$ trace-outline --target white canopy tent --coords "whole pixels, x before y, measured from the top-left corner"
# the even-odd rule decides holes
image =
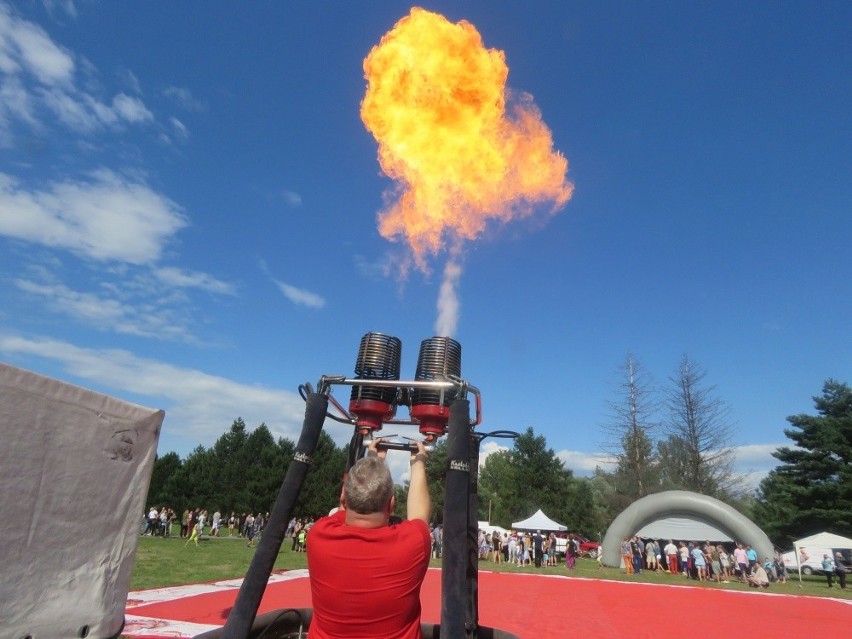
[[[545,515],[540,508],[535,514],[524,520],[512,523],[513,529],[530,530],[553,531],[567,531],[567,527],[554,521]]]
[[[502,536],[508,532],[505,528],[495,525],[493,525],[486,521],[478,521],[478,529],[483,531],[488,534],[494,534],[495,532]]]
[[[826,532],[823,532],[795,541],[794,544],[796,562],[800,580],[801,582],[801,565],[800,558],[802,550],[814,549],[818,552],[829,552],[834,559],[834,550],[841,549],[845,550],[849,549],[852,550],[852,539],[835,534]]]

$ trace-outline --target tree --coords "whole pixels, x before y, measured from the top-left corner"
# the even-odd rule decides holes
[[[584,478],[572,481],[572,489],[569,493],[566,505],[570,517],[563,521],[570,526],[571,531],[580,532],[593,539],[599,539],[603,522],[595,503],[593,488],[589,480]]]
[[[261,423],[247,437],[237,457],[242,479],[237,483],[242,489],[241,495],[245,501],[243,508],[238,506],[238,510],[247,510],[254,513],[270,511],[276,499],[287,470],[290,460],[282,457],[271,433],[265,424]]]
[[[732,429],[725,404],[714,395],[715,387],[702,385],[706,373],[684,355],[667,391],[668,420],[666,425],[668,433],[666,453],[675,452],[678,466],[662,468],[662,472],[676,487],[723,499],[739,491],[736,485],[737,479],[733,471],[734,452],[731,447]]]
[[[785,435],[795,443],[795,447],[780,447],[772,455],[783,463],[771,471],[761,483],[754,509],[757,520],[776,543],[785,544],[808,534],[825,531],[847,534],[852,527],[852,390],[848,384],[829,379],[824,384],[821,396],[813,398],[818,415],[814,416],[802,414],[786,417],[792,428],[785,429]]]
[[[566,469],[552,449],[547,448],[544,436],[536,436],[531,426],[515,440],[513,451],[502,451],[489,455],[480,473],[479,480],[480,504],[486,499],[492,499],[492,522],[508,528],[513,521],[528,517],[540,508],[555,520],[567,520],[571,515],[568,502],[573,486],[573,475],[570,469]]]
[[[313,463],[306,475],[295,509],[296,516],[318,517],[327,515],[330,510],[339,505],[343,476],[346,467],[348,452],[348,447],[337,447],[328,432],[322,431],[318,440]]]
[[[149,486],[147,502],[147,506],[159,505],[163,505],[174,508],[180,496],[174,494],[169,490],[167,490],[167,483],[170,477],[181,469],[182,461],[176,452],[169,452],[162,456],[158,456],[155,461]]]
[[[512,465],[512,451],[507,449],[494,452],[487,457],[479,472],[478,489],[480,507],[486,511],[491,510],[490,523],[509,527],[514,517],[511,513],[511,505],[518,501]]]
[[[658,426],[652,419],[657,407],[653,397],[653,382],[641,364],[629,352],[620,370],[624,375],[618,386],[619,400],[609,403],[614,417],[605,428],[611,439],[608,447],[616,459],[616,466],[613,479],[616,485],[618,498],[617,508],[622,509],[634,501],[659,490],[657,466],[651,434]]]
[[[434,450],[429,454],[426,465],[427,484],[432,506],[432,520],[436,523],[442,523],[445,496],[446,474],[448,467],[448,456],[446,438],[435,444]],[[407,498],[407,485],[404,493]]]

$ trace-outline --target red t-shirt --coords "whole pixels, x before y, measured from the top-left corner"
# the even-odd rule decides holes
[[[420,588],[429,564],[431,541],[427,524],[421,520],[408,520],[396,525],[377,528],[364,528],[345,525],[345,511],[320,519],[310,530],[307,540],[307,556],[314,613],[310,628],[310,639],[332,639],[340,637],[367,639],[417,639],[421,638],[420,621]]]

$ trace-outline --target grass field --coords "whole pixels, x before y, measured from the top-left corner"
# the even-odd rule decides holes
[[[140,537],[130,590],[140,590],[169,586],[208,582],[244,576],[256,549],[247,547],[247,540],[236,537],[203,538],[197,547],[193,544],[187,545],[178,535],[168,538]],[[731,590],[749,590],[748,586],[735,582],[720,584],[713,582],[699,582],[663,573],[650,573],[645,571],[640,575],[626,576],[620,569],[606,568],[599,570],[597,562],[587,559],[579,559],[574,570],[568,571],[564,564],[551,568],[519,567],[487,561],[480,561],[480,569],[504,572],[570,575],[576,577],[674,585],[684,585]],[[830,590],[823,576],[803,576],[801,586],[797,576],[785,584],[772,583],[769,592],[852,599],[852,575],[849,575],[850,587],[843,591],[836,585]],[[275,569],[303,569],[307,567],[305,554],[291,551],[290,539],[286,539],[275,563]],[[440,560],[432,559],[432,567],[440,567]]]

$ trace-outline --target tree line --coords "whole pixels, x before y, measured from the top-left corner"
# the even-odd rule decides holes
[[[733,452],[729,445],[730,425],[723,403],[703,381],[705,372],[684,356],[658,404],[649,378],[636,358],[629,354],[620,370],[623,376],[611,408],[612,420],[604,430],[611,444],[612,469],[598,467],[592,477],[576,477],[532,427],[517,436],[510,448],[490,454],[478,471],[479,518],[507,528],[541,508],[548,516],[575,531],[598,540],[612,520],[630,503],[649,494],[671,489],[691,490],[726,501],[755,521],[777,544],[787,546],[793,539],[824,530],[845,534],[852,532],[852,391],[847,384],[828,379],[820,397],[813,398],[819,415],[797,415],[786,418],[793,427],[783,431],[795,444],[772,453],[782,464],[768,474],[755,494],[745,492],[741,478],[732,470]],[[172,451],[155,460],[147,504],[171,507],[178,512],[196,507],[228,513],[271,511],[296,445],[286,437],[275,440],[264,423],[250,431],[240,417],[209,449],[199,445],[184,460]],[[348,451],[323,432],[293,513],[297,517],[319,517],[337,504]],[[428,460],[427,469],[435,523],[442,523],[445,475],[448,462],[445,442],[439,442]],[[402,511],[408,485],[397,485],[397,508]]]

